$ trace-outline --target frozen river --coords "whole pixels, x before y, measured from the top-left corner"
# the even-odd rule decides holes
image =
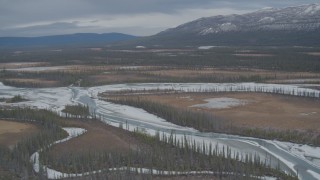
[[[153,135],[159,132],[169,135],[173,132],[179,139],[185,136],[188,140],[203,143],[216,145],[220,149],[228,146],[234,154],[238,153],[244,157],[247,154],[258,154],[264,162],[270,163],[274,167],[280,166],[281,170],[291,173],[296,173],[298,172],[300,179],[320,179],[320,166],[319,162],[320,154],[320,148],[316,148],[305,145],[301,145],[283,142],[267,140],[223,134],[200,132],[192,128],[178,126],[156,116],[148,113],[141,109],[111,103],[104,101],[98,99],[98,94],[107,91],[133,90],[156,89],[172,89],[182,91],[237,91],[260,92],[276,93],[303,96],[311,96],[319,99],[320,91],[301,87],[298,85],[283,85],[267,84],[245,83],[227,83],[221,84],[209,83],[183,83],[179,84],[165,83],[131,84],[124,84],[110,85],[87,88],[72,87],[46,88],[38,89],[9,87],[0,83],[0,97],[8,98],[16,95],[20,95],[31,101],[28,101],[9,105],[14,106],[26,106],[51,110],[59,113],[68,104],[76,104],[80,103],[89,105],[91,112],[96,114],[103,121],[109,124],[117,127],[122,124],[125,129],[132,131],[137,128],[149,134]],[[311,159],[306,156],[315,157]]]

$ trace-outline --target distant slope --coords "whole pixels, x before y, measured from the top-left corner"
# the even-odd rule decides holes
[[[88,46],[103,45],[107,45],[111,43],[129,40],[136,38],[135,36],[125,34],[117,33],[107,33],[103,34],[87,33],[77,33],[79,34],[61,35],[50,36],[34,37],[0,37],[0,47],[4,48],[25,47],[43,47],[66,46]]]
[[[184,47],[189,46],[193,47],[202,46],[320,46],[320,4],[311,4],[293,7],[281,8],[283,9],[268,8],[262,9],[255,12],[239,15],[232,15],[207,17],[183,24],[175,28],[169,29],[152,36],[138,38],[134,36],[124,34],[116,33],[96,34],[92,33],[82,33],[76,34],[25,38],[27,37],[6,37],[0,38],[0,48],[29,47],[78,46],[85,47],[112,45],[116,47],[133,47],[137,46],[156,47]]]
[[[148,46],[156,45],[169,46],[189,46],[220,45],[259,45],[263,46],[267,45],[271,45],[308,46],[320,46],[320,4],[312,4],[308,5],[305,5],[280,9],[268,8],[262,9],[255,12],[241,15],[214,16],[212,17],[202,18],[159,33],[159,34],[145,38],[138,39],[134,41],[136,44]]]

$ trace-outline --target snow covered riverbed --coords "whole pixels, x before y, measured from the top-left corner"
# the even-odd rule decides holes
[[[290,152],[296,156],[300,157],[301,158],[307,159],[312,162],[313,165],[315,165],[320,168],[320,147],[314,147],[307,145],[298,144],[287,142],[274,141],[275,144],[287,151]]]

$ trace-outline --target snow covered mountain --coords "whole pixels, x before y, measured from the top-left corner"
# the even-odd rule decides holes
[[[308,5],[304,5],[279,9],[273,8],[264,8],[255,12],[240,15],[232,14],[233,15],[207,17],[183,24],[175,28],[169,29],[146,39],[147,44],[161,44],[166,45],[170,44],[175,45],[181,44],[190,46],[191,45],[310,45],[320,45],[320,4],[310,4]]]
[[[289,7],[282,9],[269,8],[265,8],[255,12],[242,15],[237,15],[217,16],[199,19],[189,23],[184,24],[168,31],[186,31],[198,33],[200,35],[204,35],[212,33],[228,32],[232,31],[236,32],[241,31],[263,31],[267,30],[271,31],[275,30],[292,31],[311,31],[316,30],[320,28],[320,4],[312,4],[310,5],[305,5],[294,7]]]

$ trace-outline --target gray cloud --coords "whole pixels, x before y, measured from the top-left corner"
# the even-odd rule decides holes
[[[37,36],[44,35],[63,34],[81,32],[95,32],[99,33],[106,32],[120,32],[139,35],[150,35],[170,27],[173,27],[185,22],[205,16],[211,16],[220,14],[243,13],[251,11],[268,6],[269,7],[280,7],[319,2],[316,0],[270,0],[266,1],[260,0],[167,0],[13,0],[0,0],[0,36]]]

